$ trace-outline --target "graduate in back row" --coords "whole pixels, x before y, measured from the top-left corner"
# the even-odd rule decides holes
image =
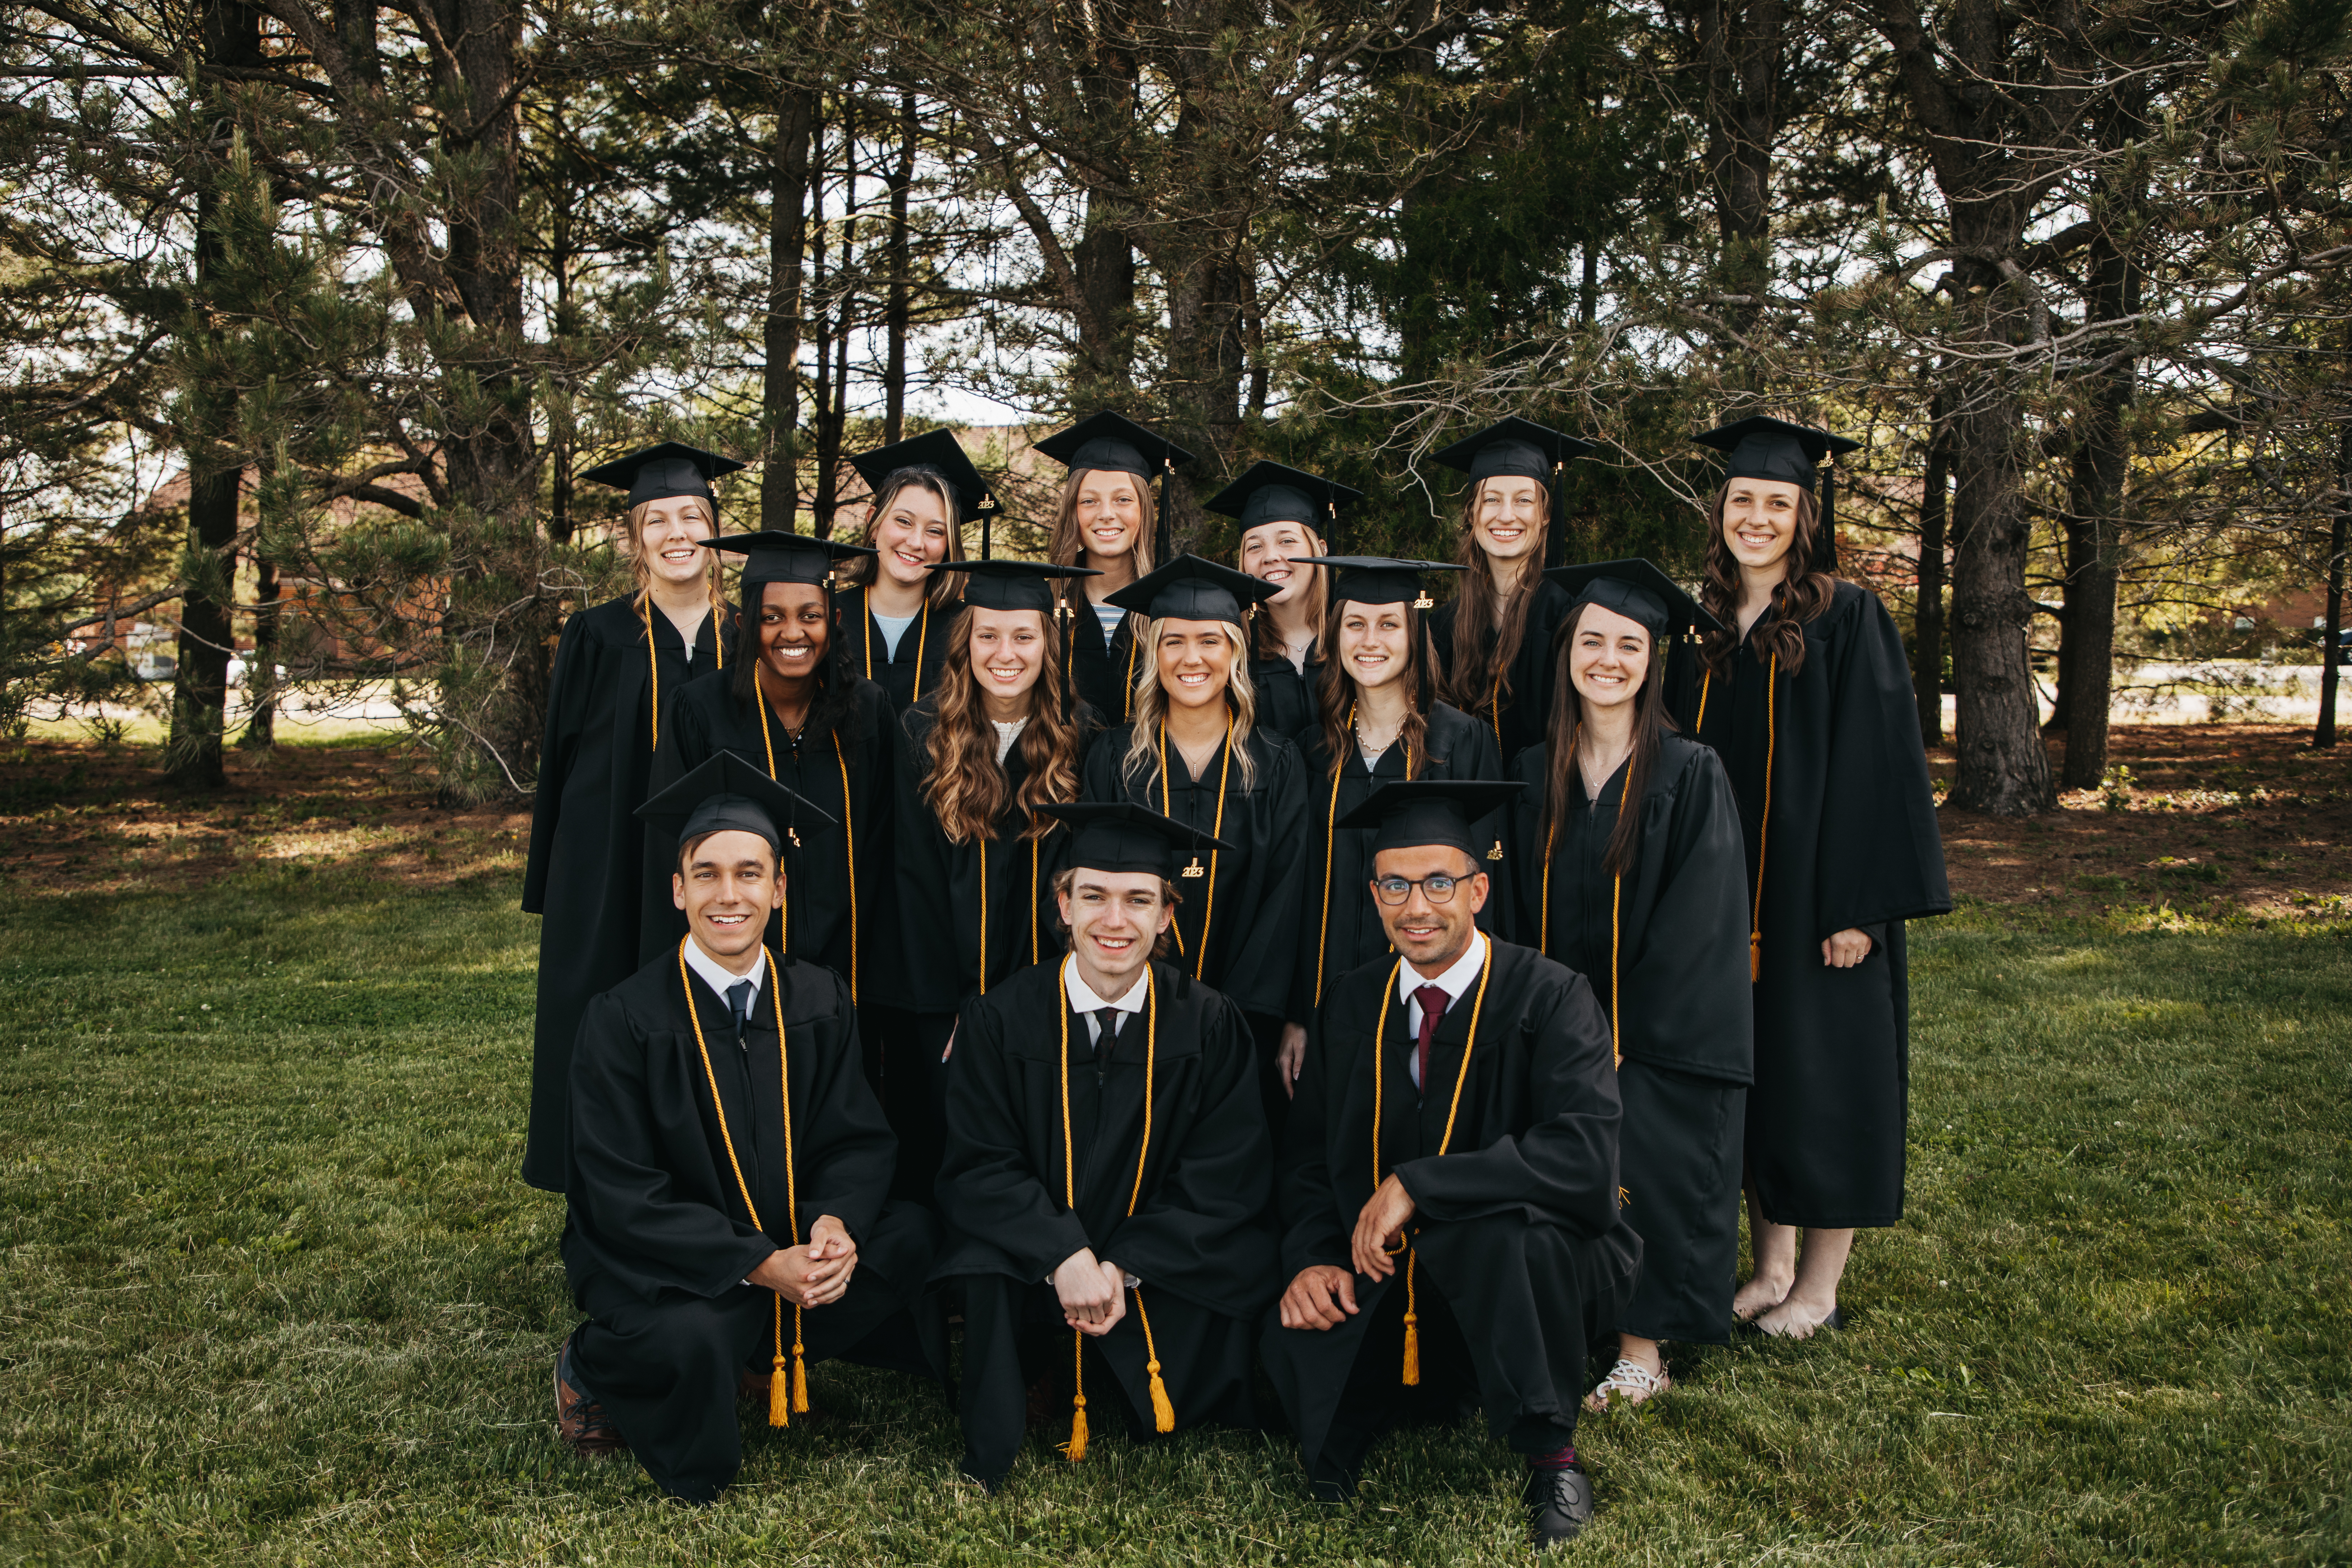
[[[956,611],[961,579],[953,572],[930,569],[962,561],[961,527],[976,518],[987,488],[950,432],[938,429],[851,458],[874,496],[857,543],[871,553],[848,556],[838,563],[835,608],[845,655],[858,674],[883,686],[896,712],[903,712],[935,685],[948,654],[949,624]]]
[[[1676,733],[1664,704],[1666,651],[1675,639],[1715,621],[1646,561],[1633,560],[1558,569],[1547,574],[1572,599],[1555,645],[1554,709],[1548,741],[1521,753],[1515,773],[1528,786],[1513,809],[1520,896],[1510,934],[1587,977],[1608,1016],[1623,1110],[1621,1174],[1627,1222],[1644,1242],[1639,1285],[1618,1323],[1618,1358],[1587,1404],[1639,1403],[1669,1387],[1661,1342],[1727,1342],[1733,1328],[1745,1089],[1752,1076],[1752,1013],[1747,965],[1745,868],[1736,800],[1715,752]]]
[[[965,1005],[948,1079],[948,1146],[937,1188],[950,1237],[935,1277],[960,1286],[965,1321],[961,1391],[966,1473],[993,1491],[1005,1478],[1023,1438],[1028,1388],[1041,1377],[1072,1403],[1067,1458],[1084,1458],[1091,1426],[1112,1415],[1142,1438],[1213,1420],[1250,1426],[1254,1320],[1275,1293],[1276,1245],[1266,1214],[1273,1156],[1258,1100],[1254,1041],[1234,1004],[1164,960],[1178,897],[1172,873],[1184,855],[1231,848],[1158,813],[1123,804],[1040,806],[1076,831],[1054,891],[1069,955],[1031,968]]]
[[[1328,607],[1326,571],[1312,562],[1327,553],[1324,528],[1336,525],[1338,508],[1362,499],[1360,491],[1283,465],[1261,461],[1240,479],[1206,503],[1207,509],[1236,518],[1238,569],[1268,584],[1273,591],[1249,620],[1250,675],[1261,724],[1298,741],[1317,723],[1321,713],[1322,647]]]

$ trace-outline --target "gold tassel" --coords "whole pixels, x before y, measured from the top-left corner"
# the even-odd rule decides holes
[[[794,1412],[804,1414],[811,1409],[808,1391],[802,1331],[802,1309],[796,1305],[794,1340],[793,1351],[792,1408]]]
[[[1172,1432],[1175,1426],[1174,1413],[1162,1379],[1160,1361],[1154,1359],[1148,1363],[1150,1398],[1153,1410],[1155,1431],[1164,1434]]]
[[[1417,1253],[1408,1252],[1407,1285],[1408,1301],[1403,1321],[1404,1329],[1402,1382],[1407,1386],[1419,1386],[1421,1380],[1420,1350],[1417,1328],[1417,1309],[1414,1273]]]
[[[780,1352],[773,1357],[770,1387],[769,1425],[773,1427],[790,1426],[789,1378],[783,1355]]]
[[[1760,981],[1760,931],[1752,930],[1750,940],[1750,972],[1751,984]]]
[[[1074,1377],[1075,1381],[1074,1411],[1069,1440],[1065,1448],[1068,1462],[1076,1463],[1085,1458],[1089,1436],[1087,1411],[1087,1401],[1083,1392],[1083,1338],[1074,1331]]]

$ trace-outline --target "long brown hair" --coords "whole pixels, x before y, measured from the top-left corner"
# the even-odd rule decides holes
[[[1635,695],[1634,731],[1622,806],[1606,851],[1605,866],[1612,876],[1623,875],[1639,851],[1643,801],[1663,736],[1676,728],[1664,702],[1664,650],[1653,636],[1643,681]],[[1569,672],[1577,627],[1591,604],[1578,605],[1555,634],[1554,696],[1549,731],[1544,820],[1548,835],[1558,826],[1567,808],[1570,784],[1577,771],[1576,749],[1583,716],[1583,703]]]
[[[1837,578],[1812,568],[1819,513],[1818,503],[1811,490],[1800,490],[1794,532],[1786,556],[1783,580],[1771,590],[1771,606],[1764,622],[1759,658],[1777,658],[1782,673],[1794,674],[1802,668],[1805,654],[1803,626],[1831,607]],[[1740,641],[1737,616],[1741,582],[1739,566],[1724,536],[1724,511],[1731,481],[1727,481],[1710,501],[1704,581],[1699,597],[1703,606],[1721,623],[1721,628],[1702,634],[1700,656],[1708,671],[1722,673]]]
[[[634,602],[641,609],[648,604],[653,584],[652,572],[645,557],[643,531],[652,500],[631,507],[624,523],[629,559],[637,587]],[[722,631],[726,625],[726,608],[722,583],[722,559],[720,552],[706,550],[707,563],[706,578],[707,596],[714,627]],[[714,507],[698,497],[685,497],[699,510],[709,531],[708,537],[718,538],[719,526]]]
[[[1446,700],[1466,712],[1480,712],[1495,697],[1510,695],[1509,671],[1524,639],[1529,607],[1541,583],[1542,563],[1552,521],[1550,489],[1538,480],[1538,492],[1543,498],[1543,519],[1523,563],[1519,582],[1507,602],[1499,604],[1491,570],[1477,539],[1475,521],[1486,479],[1474,482],[1464,502],[1455,561],[1469,568],[1457,589],[1452,635],[1454,656],[1440,691]],[[1483,647],[1489,650],[1484,662],[1475,660],[1475,651]]]
[[[1083,566],[1086,548],[1076,520],[1076,506],[1086,475],[1094,472],[1127,472],[1123,470],[1072,469],[1065,479],[1050,538],[1047,560],[1057,566]],[[1156,525],[1156,498],[1151,483],[1138,475],[1127,474],[1136,486],[1140,506],[1140,521],[1129,551],[1133,580],[1139,580],[1152,570],[1151,544]],[[1066,601],[1074,611],[1090,615],[1094,612],[1080,583],[1073,583]],[[1130,611],[1128,626],[1140,633],[1143,617]]]
[[[874,504],[854,543],[873,547],[875,530],[899,495],[908,489],[923,489],[940,500],[947,523],[946,562],[961,562],[966,559],[962,547],[959,500],[951,486],[935,470],[926,468],[904,468],[891,471],[877,489]],[[961,595],[962,574],[943,571],[934,573],[925,589],[926,598],[933,607],[940,607]],[[844,585],[869,586],[879,570],[877,560],[861,555],[835,568],[835,579]]]
[[[1166,695],[1158,679],[1157,647],[1166,620],[1150,620],[1141,646],[1143,655],[1135,688],[1129,744],[1122,764],[1122,774],[1131,783],[1158,766],[1159,731],[1165,715]],[[1248,642],[1238,628],[1221,621],[1233,652],[1225,695],[1232,719],[1232,757],[1240,771],[1245,791],[1255,785],[1255,760],[1247,744],[1255,721],[1256,703],[1248,671]]]
[[[1320,646],[1322,669],[1318,686],[1319,723],[1327,756],[1335,771],[1342,768],[1354,741],[1349,731],[1357,696],[1354,678],[1346,674],[1338,645],[1345,605],[1355,601],[1340,601],[1331,604],[1331,613]],[[1426,628],[1423,611],[1403,605],[1409,650],[1414,655],[1409,668],[1397,679],[1407,682],[1408,710],[1394,743],[1406,747],[1407,779],[1420,778],[1427,762],[1427,710],[1431,694],[1430,672],[1438,667],[1434,644]],[[1365,610],[1377,610],[1382,606],[1364,605]]]
[[[1288,654],[1268,605],[1259,605],[1251,619],[1249,657],[1255,659],[1288,658]],[[1308,623],[1318,646],[1325,637],[1328,608],[1327,567],[1307,567],[1307,579],[1299,591],[1307,595]],[[1305,553],[1321,557],[1328,552],[1325,541],[1310,524],[1291,520],[1277,520],[1290,521],[1305,534],[1308,547]],[[1242,545],[1250,530],[1243,530],[1235,548],[1234,568],[1246,572]]]
[[[1050,617],[1039,611],[1044,667],[1029,691],[1029,718],[1015,743],[1027,772],[1016,795],[996,757],[996,738],[973,677],[970,638],[971,615],[962,611],[950,634],[942,676],[936,689],[936,721],[928,740],[929,767],[920,795],[951,844],[992,838],[997,820],[1011,804],[1027,810],[1042,804],[1073,802],[1078,798],[1081,731],[1076,722],[1063,718],[1062,697],[1065,678],[1058,639]],[[1021,837],[1040,838],[1055,826],[1054,819],[1032,814]]]

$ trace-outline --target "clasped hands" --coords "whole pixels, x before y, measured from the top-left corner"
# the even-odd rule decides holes
[[[1050,1279],[1070,1328],[1094,1338],[1108,1333],[1125,1315],[1124,1269],[1118,1264],[1097,1258],[1089,1247],[1082,1247],[1056,1268]]]
[[[777,1292],[788,1304],[803,1308],[819,1307],[839,1300],[845,1292],[857,1262],[856,1246],[840,1219],[828,1215],[820,1216],[811,1225],[806,1245],[781,1248],[772,1254],[747,1278],[747,1283]]]
[[[1298,1272],[1285,1292],[1279,1304],[1281,1324],[1287,1329],[1330,1330],[1359,1311],[1353,1279],[1357,1273],[1377,1280],[1393,1275],[1396,1260],[1391,1249],[1417,1208],[1400,1179],[1391,1173],[1361,1208],[1349,1245],[1354,1272],[1329,1265],[1311,1265]]]

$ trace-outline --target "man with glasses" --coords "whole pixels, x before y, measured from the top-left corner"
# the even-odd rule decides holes
[[[1641,1242],[1618,1215],[1619,1104],[1609,1024],[1585,979],[1533,950],[1489,939],[1475,923],[1491,891],[1470,826],[1521,792],[1520,783],[1420,781],[1386,784],[1339,826],[1375,829],[1371,896],[1396,955],[1343,975],[1317,1014],[1276,1177],[1288,1286],[1261,1342],[1265,1363],[1300,1439],[1314,1497],[1345,1501],[1372,1443],[1398,1420],[1453,1421],[1475,1400],[1496,1436],[1527,1458],[1526,1500],[1532,1541],[1540,1547],[1573,1537],[1591,1516],[1594,1492],[1572,1447],[1592,1336],[1612,1330],[1634,1284]]]

